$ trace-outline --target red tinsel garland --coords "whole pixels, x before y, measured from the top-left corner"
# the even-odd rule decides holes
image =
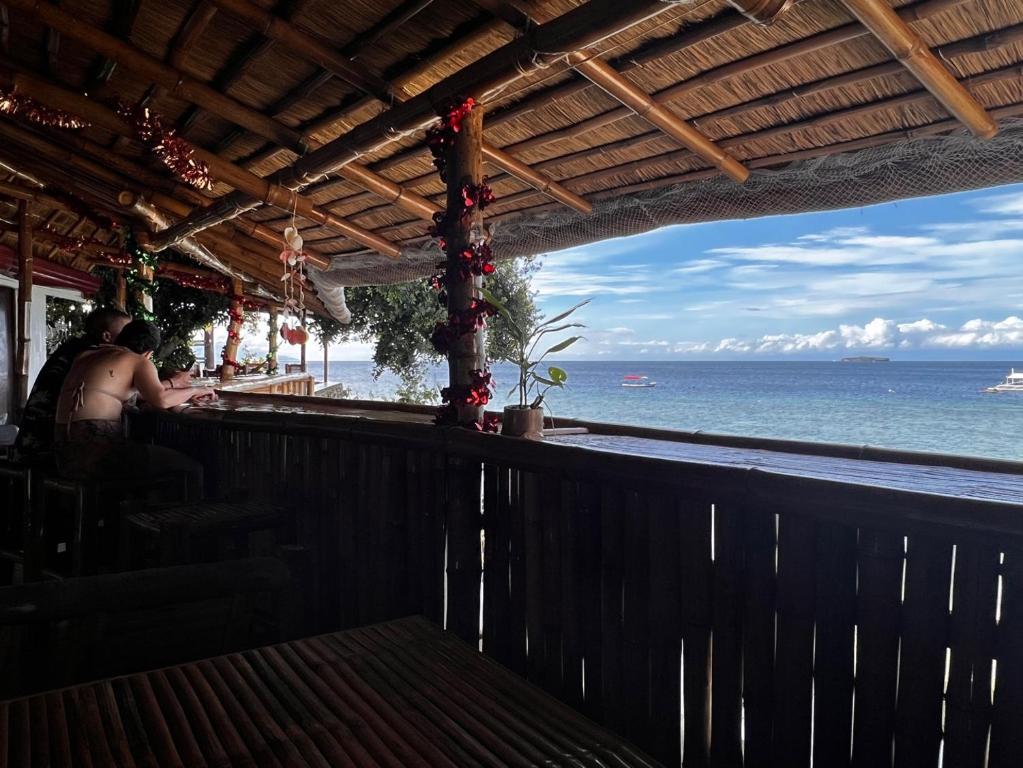
[[[40,103],[29,96],[18,93],[15,89],[5,90],[0,88],[0,113],[11,115],[22,114],[31,121],[43,126],[77,130],[91,126],[90,122],[65,111],[48,107]]]
[[[119,100],[116,110],[119,116],[133,126],[139,138],[168,169],[185,182],[198,189],[208,189],[212,187],[208,166],[205,162],[194,157],[195,149],[189,142],[177,136],[174,129],[164,129],[160,117],[141,104],[133,105]]]
[[[426,139],[427,146],[433,158],[433,162],[439,173],[441,180],[446,182],[446,159],[447,151],[454,142],[455,134],[460,132],[462,122],[477,104],[470,96],[463,101],[454,101],[439,112],[441,119],[440,124],[427,132]]]

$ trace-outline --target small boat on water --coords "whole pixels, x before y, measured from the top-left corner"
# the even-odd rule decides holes
[[[648,377],[637,375],[625,375],[621,384],[622,387],[631,388],[651,388],[656,386],[656,381],[648,381]]]
[[[1017,373],[1013,368],[1002,383],[994,386],[985,388],[982,392],[991,393],[1016,392],[1023,392],[1023,372]]]

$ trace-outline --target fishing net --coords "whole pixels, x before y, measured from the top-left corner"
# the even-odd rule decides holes
[[[494,224],[492,246],[496,258],[505,259],[548,252],[610,238],[636,234],[669,225],[847,208],[901,199],[998,186],[1023,181],[1023,119],[1001,121],[1001,133],[992,140],[982,141],[962,132],[941,136],[916,138],[863,150],[796,162],[779,169],[754,170],[744,185],[724,178],[684,183],[646,192],[632,193],[595,203],[591,214],[584,215],[566,209]],[[329,271],[313,273],[317,286],[351,286],[399,283],[429,276],[443,258],[434,244],[406,249],[398,261],[371,254],[335,259]]]

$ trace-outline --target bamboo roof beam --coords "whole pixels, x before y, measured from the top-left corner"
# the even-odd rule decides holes
[[[867,36],[871,33],[856,21],[848,24],[782,45],[702,72],[689,79],[652,94],[657,103],[665,104],[699,88],[716,84],[734,76],[777,64]],[[677,35],[657,41],[639,51],[611,61],[612,67],[623,73],[731,31],[748,23],[748,19],[737,12],[727,11],[718,16],[683,30]],[[539,91],[502,109],[488,113],[488,126],[496,127],[594,86],[589,81],[582,79]],[[897,15],[906,22],[925,20],[969,1],[965,0],[919,0],[896,9]],[[631,116],[634,112],[621,106],[564,129],[556,138],[571,138]],[[414,147],[376,162],[373,170],[384,171],[426,151],[423,147]],[[503,148],[510,152],[521,152],[544,144],[542,135]]]
[[[7,4],[31,15],[41,23],[86,46],[131,70],[134,75],[166,88],[169,93],[184,100],[199,104],[222,117],[245,127],[262,136],[288,147],[300,155],[307,149],[297,132],[284,126],[250,107],[246,106],[143,52],[134,46],[94,26],[84,23],[81,19],[45,0],[6,0]]]
[[[110,154],[105,148],[80,136],[65,136],[78,152],[55,144],[9,121],[0,121],[0,137],[7,139],[7,147],[16,146],[27,149],[35,159],[44,158],[63,169],[55,173],[51,182],[63,181],[69,168],[80,172],[74,176],[99,178],[118,189],[129,188],[147,197],[164,210],[179,218],[189,215],[197,207],[211,205],[214,201],[200,195],[192,188],[178,184],[172,184],[170,193],[161,191],[159,183],[167,180],[153,174],[145,168],[119,156]],[[281,241],[281,234],[262,224],[239,219],[230,223],[236,231],[223,234],[230,240],[236,242],[250,252],[260,254],[269,264],[277,265]],[[312,265],[326,267],[331,259],[311,248],[305,248]]]
[[[978,137],[989,139],[997,134],[998,126],[981,105],[934,55],[924,42],[892,9],[885,0],[842,0],[843,5],[883,44],[952,115],[956,117]]]
[[[274,45],[273,41],[259,35],[253,35],[231,54],[226,64],[213,78],[209,85],[224,93],[246,74],[254,62]],[[203,111],[198,107],[192,104],[179,119],[177,126],[180,133],[186,132]],[[275,11],[286,17],[296,12],[304,1],[280,0],[274,6]],[[224,151],[218,147],[217,152]]]
[[[290,189],[268,181],[196,146],[195,153],[197,158],[207,163],[214,177],[261,201],[329,227],[362,244],[392,258],[397,258],[400,252],[397,246],[374,234],[314,205],[312,201]],[[134,136],[133,128],[113,111],[87,97],[68,91],[29,74],[19,73],[14,76],[13,81],[19,90],[54,108],[67,110],[119,135]],[[158,251],[169,246],[158,236],[153,238],[152,247]],[[433,211],[440,208],[422,199]]]
[[[611,65],[599,58],[594,51],[580,50],[569,54],[567,58],[573,69],[669,136],[675,139],[717,167],[732,179],[741,183],[745,181],[749,173],[736,159],[719,148],[707,137],[663,106],[655,104],[649,95],[615,70]],[[491,2],[484,3],[490,7],[517,30],[526,31],[531,21],[509,3],[498,0]],[[503,158],[512,160],[520,166],[529,168],[505,152],[501,152]],[[765,0],[769,3],[787,4],[793,0]],[[503,165],[503,169],[515,175],[513,170]],[[756,0],[755,5],[764,0]]]
[[[346,73],[351,68],[346,58],[320,39],[303,31],[246,0],[212,0],[219,8],[255,29],[259,29],[272,38],[289,44],[294,52],[352,84],[368,95],[386,104],[407,100],[408,96],[402,89],[372,74],[366,74],[361,84],[346,78]],[[496,148],[485,144],[483,151],[489,162],[553,198],[583,213],[590,213],[591,207],[586,201],[562,187],[554,180],[530,168],[525,164]],[[374,187],[383,178],[361,165],[349,164],[338,170],[341,176],[387,199],[388,195],[378,192]],[[315,147],[315,142],[307,135],[306,141]],[[398,191],[402,188],[392,182],[387,182]],[[395,204],[400,197],[389,200]]]
[[[40,0],[35,6],[35,13],[44,24],[58,24],[61,31],[68,27],[76,29],[76,39],[84,44],[109,55],[114,52],[141,77],[146,78],[176,97],[203,107],[225,119],[247,128],[301,155],[308,149],[309,145],[299,132],[236,101],[128,44],[120,41],[97,28],[83,23],[70,23],[69,16],[51,3]],[[377,193],[395,205],[430,221],[439,208],[418,195],[403,192],[397,184],[362,166],[356,166],[340,171],[343,175]],[[363,244],[388,255],[397,256],[397,248],[361,240],[353,235],[357,229],[349,229],[348,234]],[[34,0],[12,0],[18,7],[31,8]],[[343,223],[328,226],[351,227]],[[276,205],[272,200],[264,200],[269,204]]]
[[[609,36],[662,13],[672,6],[650,0],[625,4],[615,0],[591,0],[547,24],[537,27],[529,38],[518,38],[475,62],[473,67],[463,69],[405,102],[398,104],[298,160],[294,165],[275,174],[274,180],[303,187],[350,162],[358,155],[377,150],[393,142],[406,131],[422,129],[433,122],[435,106],[459,95],[474,94],[485,100],[487,95],[510,84],[541,67],[549,66],[551,59],[540,52],[572,50],[588,47]],[[217,204],[186,219],[168,231],[168,239],[187,236],[235,217],[259,203],[234,192]]]
[[[691,118],[705,126],[716,120],[744,115],[766,107],[776,107],[800,100],[808,96],[829,91],[846,86],[862,84],[871,80],[904,72],[902,65],[895,60],[882,63],[808,83],[715,111],[696,115]],[[974,54],[994,51],[1023,41],[1023,23],[989,34],[984,34],[951,43],[935,49],[938,56],[946,60]],[[632,137],[549,158],[535,164],[534,167],[541,170],[574,160],[584,159],[615,150],[632,148],[660,137],[659,131],[649,131]],[[567,128],[548,132],[503,148],[509,152],[520,152],[549,145],[563,139],[576,138],[592,128],[586,120]],[[422,176],[402,182],[412,189],[428,177]],[[923,92],[914,92],[913,101],[928,98]],[[342,203],[353,200],[355,196],[336,201]],[[728,142],[725,137],[718,142]]]

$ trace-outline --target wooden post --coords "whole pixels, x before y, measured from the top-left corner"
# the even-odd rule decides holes
[[[231,321],[228,327],[228,338],[226,342],[224,360],[221,371],[221,380],[228,380],[233,378],[236,372],[235,366],[227,364],[227,360],[236,361],[240,340],[242,325],[242,285],[240,280],[232,278],[232,297],[230,305]]]
[[[462,191],[464,185],[478,186],[482,181],[482,157],[483,111],[477,104],[463,120],[448,157],[447,208],[449,212],[462,210]],[[469,215],[461,218],[451,215],[452,223],[448,226],[447,247],[447,287],[449,312],[468,311],[473,300],[479,297],[482,284],[482,277],[459,278],[460,254],[471,243],[474,231],[478,240],[482,219],[478,207],[474,206]],[[471,383],[471,371],[485,368],[485,353],[484,336],[482,329],[473,334],[461,337],[453,343],[448,356],[450,386],[454,388],[465,387]],[[469,425],[482,419],[483,407],[458,404],[458,424]]]
[[[127,303],[127,285],[125,276],[123,270],[118,270],[117,277],[115,303],[117,308],[122,311],[126,311]]]
[[[269,317],[268,346],[269,358],[267,367],[269,372],[277,368],[278,332],[278,310],[276,306],[269,306]]]
[[[325,339],[323,343],[323,348],[324,356],[323,360],[324,364],[323,377],[323,382],[325,386],[328,382],[329,360],[329,342]]]
[[[29,218],[29,201],[19,200],[17,209],[18,221],[19,286],[18,293],[18,340],[15,397],[15,409],[19,416],[28,398],[31,336],[30,330],[32,311],[33,271],[33,255],[32,234]]]
[[[301,369],[303,373],[307,373],[307,355],[306,342],[303,342],[300,347],[300,359]],[[302,312],[301,323],[304,329],[306,326],[306,312],[303,308]]]
[[[213,371],[216,366],[214,342],[213,329],[213,325],[204,327],[203,332],[204,336],[203,340],[204,346],[204,366],[206,370]]]

